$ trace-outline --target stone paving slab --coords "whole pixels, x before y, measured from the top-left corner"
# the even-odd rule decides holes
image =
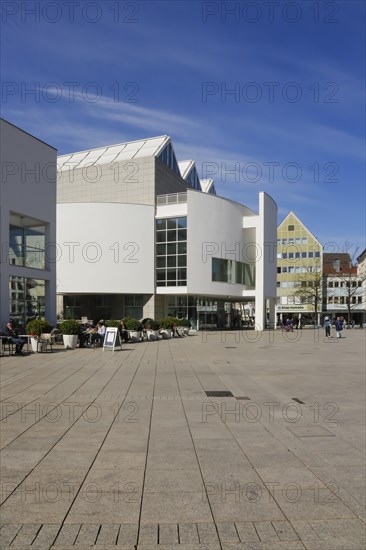
[[[294,342],[281,333],[199,333],[188,338],[124,346],[123,353],[106,354],[99,350],[78,349],[67,352],[56,347],[53,354],[1,359],[0,426],[3,448],[0,455],[2,477],[0,547],[65,548],[177,548],[181,550],[230,549],[328,549],[361,550],[365,545],[365,471],[365,379],[364,375],[365,331],[348,330],[336,347],[323,342],[321,331],[303,331]],[[206,394],[220,391],[231,397]],[[254,344],[248,337],[256,335]]]

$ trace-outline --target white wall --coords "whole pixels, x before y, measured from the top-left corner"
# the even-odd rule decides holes
[[[234,296],[241,297],[243,292],[243,285],[218,282],[212,282],[212,257],[223,258],[248,263],[248,255],[254,254],[254,247],[249,245],[253,240],[253,229],[243,230],[243,216],[253,216],[254,214],[250,209],[237,203],[212,195],[188,191],[187,195],[188,209],[188,293],[206,295]]]
[[[47,270],[42,270],[10,265],[8,259],[6,251],[9,240],[9,212],[11,211],[37,219],[44,223],[49,224],[46,239],[47,244],[56,242],[56,150],[43,142],[9,123],[1,119],[0,124],[1,168],[0,217],[1,248],[2,252],[0,268],[1,292],[0,319],[1,327],[8,321],[9,313],[9,276],[12,275],[46,280],[46,317],[51,323],[56,323],[56,265],[50,261],[47,266]]]
[[[115,293],[150,294],[154,292],[154,250],[155,210],[153,206],[145,205],[110,203],[66,203],[57,205],[57,237],[58,251],[61,256],[57,264],[57,293]]]

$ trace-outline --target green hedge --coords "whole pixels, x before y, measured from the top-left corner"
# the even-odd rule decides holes
[[[41,334],[46,333],[50,333],[52,329],[52,326],[47,320],[35,319],[31,321],[26,325],[26,334],[33,334],[33,333],[39,337]]]
[[[78,335],[80,332],[80,324],[75,320],[71,319],[67,319],[62,322],[59,327],[62,334],[67,335]]]

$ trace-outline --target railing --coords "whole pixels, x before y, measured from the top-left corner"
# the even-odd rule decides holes
[[[157,197],[157,206],[172,204],[186,203],[187,201],[187,194],[188,193],[184,192],[182,193],[178,193],[159,195]]]

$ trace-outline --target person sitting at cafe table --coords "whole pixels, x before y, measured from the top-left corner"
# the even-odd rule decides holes
[[[23,354],[22,353],[22,350],[25,343],[25,340],[19,338],[16,332],[13,328],[12,322],[10,321],[9,321],[6,326],[6,335],[8,336],[12,343],[16,345],[16,349],[15,353],[19,355]]]
[[[103,345],[106,329],[105,324],[103,319],[102,318],[97,325],[97,331],[93,336],[93,343],[97,344],[101,346]]]

